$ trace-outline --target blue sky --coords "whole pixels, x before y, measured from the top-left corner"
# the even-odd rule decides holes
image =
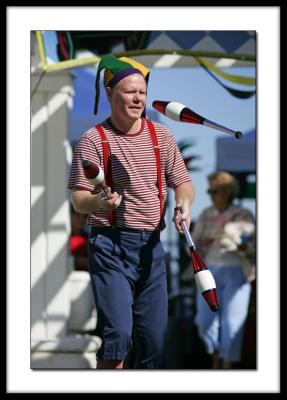
[[[151,70],[149,82],[147,102],[147,110],[152,109],[152,103],[155,99],[177,101],[184,104],[199,114],[206,118],[235,130],[239,130],[245,133],[256,128],[256,96],[246,99],[239,99],[232,96],[201,67],[194,67],[190,68],[157,68]],[[151,120],[157,113],[157,120],[170,128],[177,141],[192,138],[194,142],[194,146],[185,151],[184,155],[198,155],[201,159],[193,161],[195,166],[201,169],[190,174],[196,189],[196,197],[192,209],[193,219],[197,218],[202,210],[210,204],[210,200],[206,192],[207,186],[207,175],[215,170],[217,157],[216,150],[216,142],[219,137],[231,137],[220,132],[203,126],[172,121],[161,114],[154,112],[150,116]],[[94,86],[96,67],[78,68],[73,70],[75,75],[74,86],[75,92],[73,113],[70,120],[70,135],[71,139],[79,137],[90,127],[109,114],[109,107],[102,87],[99,109],[103,111],[97,119],[93,114],[94,92]],[[55,43],[56,42],[55,32],[51,31],[44,34],[47,55],[53,60],[57,60]],[[251,77],[255,77],[255,67],[233,67],[222,70],[231,74]],[[255,213],[255,200],[245,200],[241,204]],[[228,86],[242,90],[250,90],[250,88],[228,83]]]

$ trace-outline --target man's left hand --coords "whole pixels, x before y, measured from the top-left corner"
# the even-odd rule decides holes
[[[175,207],[174,214],[172,221],[175,223],[175,227],[180,234],[183,235],[184,233],[181,223],[182,220],[184,220],[186,224],[188,229],[189,229],[191,221],[190,208],[190,206],[186,204],[182,204],[184,205],[178,205]]]

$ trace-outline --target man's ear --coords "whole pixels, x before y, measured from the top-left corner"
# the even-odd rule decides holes
[[[106,87],[106,92],[107,98],[110,103],[111,100],[111,95],[112,89],[110,87]]]

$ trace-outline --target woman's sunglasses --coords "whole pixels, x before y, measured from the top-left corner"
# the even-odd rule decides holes
[[[219,189],[208,189],[207,192],[210,196],[211,195],[217,194],[223,192]]]

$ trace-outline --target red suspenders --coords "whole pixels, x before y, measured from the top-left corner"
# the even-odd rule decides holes
[[[159,193],[160,207],[160,216],[161,218],[163,213],[162,196],[162,179],[161,174],[160,155],[160,151],[154,126],[150,120],[146,120],[146,121],[151,138],[154,150],[156,162],[157,172],[157,184]],[[112,174],[110,160],[110,149],[109,144],[103,129],[99,123],[96,128],[99,132],[102,141],[103,151],[103,155],[104,171],[107,184],[109,186],[113,189],[112,182]],[[109,212],[109,220],[112,226],[116,223],[115,215],[115,211],[111,211],[113,212]]]
[[[157,170],[157,184],[159,193],[160,207],[160,217],[161,219],[163,213],[162,198],[162,181],[161,172],[160,153],[160,149],[158,143],[156,134],[155,129],[153,124],[150,120],[146,120],[147,126],[148,124],[149,131],[151,138],[153,144],[156,162]]]
[[[99,131],[102,142],[103,150],[103,156],[104,170],[105,178],[107,185],[113,189],[112,180],[112,175],[110,157],[110,149],[109,144],[103,129],[101,125],[99,123],[95,128]],[[115,211],[110,211],[108,215],[110,224],[114,226],[116,222],[116,218]]]

